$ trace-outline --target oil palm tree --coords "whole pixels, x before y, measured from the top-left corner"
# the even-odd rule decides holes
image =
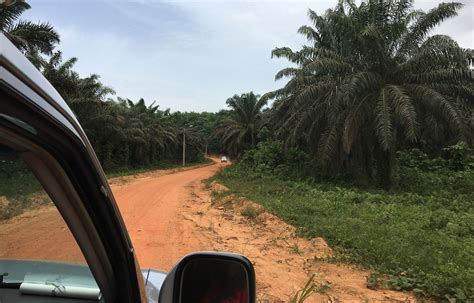
[[[10,4],[4,3],[0,3],[0,31],[19,49],[26,54],[35,57],[35,54],[41,53],[44,54],[51,54],[55,46],[60,40],[59,35],[54,29],[52,25],[46,22],[32,23],[34,22],[23,20],[18,20],[23,12],[31,8],[29,4],[24,0],[17,0]]]
[[[335,8],[328,10],[321,16],[311,10],[308,14],[313,26],[302,26],[298,31],[308,38],[308,44],[296,52],[286,47],[273,49],[272,57],[285,57],[296,66],[279,71],[275,78],[290,77],[288,83],[282,88],[264,95],[263,99],[275,99],[273,109],[277,118],[278,134],[290,145],[304,139],[315,158],[340,170],[350,170],[358,175],[370,176],[375,172],[376,179],[387,189],[391,186],[395,152],[405,145],[420,144],[427,140],[439,148],[446,143],[464,139],[472,135],[466,127],[466,119],[462,109],[469,108],[472,116],[472,102],[474,98],[474,86],[467,64],[467,53],[450,37],[442,35],[428,36],[429,31],[446,19],[455,16],[463,4],[457,3],[443,3],[426,13],[413,8],[413,0],[388,1],[368,0],[357,5],[351,0],[341,0]]]
[[[265,99],[259,99],[259,96],[252,92],[239,95],[235,95],[227,100],[226,103],[230,109],[229,116],[221,121],[216,131],[217,136],[221,138],[224,148],[232,155],[239,155],[244,150],[250,148],[255,147],[258,133],[262,120],[262,110],[266,103]]]

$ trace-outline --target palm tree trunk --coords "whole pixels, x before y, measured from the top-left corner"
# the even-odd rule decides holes
[[[370,182],[370,172],[368,169],[365,156],[363,152],[362,147],[356,146],[347,160],[347,169],[351,174],[357,185],[367,186]]]
[[[394,152],[388,151],[380,150],[378,154],[377,165],[377,180],[380,186],[386,191],[390,190],[393,184],[393,174],[394,156]]]

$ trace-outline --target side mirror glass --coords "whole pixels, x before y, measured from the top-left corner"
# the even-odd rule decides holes
[[[181,260],[167,276],[160,292],[160,298],[159,302],[194,303],[255,303],[255,276],[253,267],[249,260],[244,257],[238,255],[221,253],[196,253],[187,256]]]
[[[218,258],[195,258],[186,264],[183,271],[180,292],[180,303],[193,303],[200,302],[204,303],[211,302],[223,302],[248,303],[249,291],[247,271],[241,263],[231,260],[226,260]]]

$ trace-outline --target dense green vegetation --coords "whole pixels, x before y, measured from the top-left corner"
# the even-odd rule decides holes
[[[60,41],[59,35],[49,23],[44,22],[34,23],[30,21],[19,20],[23,12],[31,7],[25,0],[17,0],[10,5],[0,4],[0,31],[18,47],[43,74],[57,90],[73,111],[86,133],[102,165],[108,176],[126,175],[157,169],[169,168],[180,166],[182,162],[183,136],[186,135],[186,165],[208,162],[204,155],[204,151],[219,152],[221,147],[211,134],[218,118],[224,114],[176,112],[172,113],[168,110],[160,110],[155,101],[148,106],[143,99],[135,101],[119,97],[114,98],[115,91],[101,83],[99,75],[93,74],[87,77],[81,77],[73,68],[78,59],[74,58],[63,60],[61,51],[55,49]],[[18,158],[0,148],[0,220],[9,218],[36,204],[42,204],[49,201],[37,180]]]
[[[19,0],[8,6],[2,4],[0,8],[0,29],[18,48],[24,52],[67,101],[84,127],[105,167],[130,166],[145,166],[163,159],[175,159],[179,149],[179,137],[186,132],[190,132],[190,157],[196,158],[196,152],[209,145],[216,151],[223,150],[237,156],[269,135],[284,142],[286,147],[297,147],[337,174],[346,172],[361,183],[377,180],[381,186],[389,188],[392,181],[394,158],[398,150],[416,147],[430,154],[437,154],[443,148],[461,140],[473,144],[472,101],[474,94],[472,75],[466,62],[473,52],[461,48],[449,36],[439,35],[429,36],[430,30],[449,18],[456,16],[462,3],[442,3],[426,13],[413,8],[413,0],[381,1],[368,0],[357,5],[351,0],[341,1],[322,16],[309,9],[310,26],[304,25],[297,31],[309,40],[298,52],[285,47],[273,49],[272,56],[287,58],[294,65],[279,72],[274,78],[291,78],[283,88],[266,94],[261,98],[253,93],[235,95],[227,100],[229,110],[218,113],[172,113],[168,110],[162,110],[154,103],[146,106],[144,100],[133,101],[119,97],[112,99],[114,91],[100,82],[98,74],[82,78],[73,70],[77,57],[62,61],[61,52],[55,49],[60,40],[59,35],[50,24],[43,22],[35,23],[20,20],[21,14],[31,7],[23,0]],[[275,100],[270,109],[261,112],[268,99]],[[116,142],[109,142],[104,138],[114,138]]]
[[[252,92],[233,96],[226,101],[229,110],[216,113],[172,113],[168,110],[161,110],[155,102],[149,105],[142,99],[136,101],[119,97],[113,98],[114,91],[99,81],[99,76],[94,74],[83,79],[73,69],[77,59],[73,58],[64,61],[56,47],[61,38],[47,22],[35,24],[29,21],[18,21],[22,13],[30,7],[24,0],[19,0],[8,6],[2,5],[0,15],[0,30],[31,59],[69,104],[83,126],[102,164],[107,171],[120,169],[152,166],[162,162],[180,161],[183,137],[188,136],[188,161],[200,161],[207,150],[241,156],[243,151],[254,148],[259,141],[274,139],[283,141],[286,148],[298,148],[319,164],[318,169],[332,172],[334,176],[345,175],[362,184],[376,183],[387,190],[392,186],[396,151],[417,147],[432,156],[437,156],[442,148],[460,141],[472,144],[474,123],[472,105],[474,94],[472,75],[468,68],[467,59],[472,53],[459,47],[451,38],[441,35],[429,36],[429,31],[448,18],[455,17],[462,3],[443,3],[426,13],[414,9],[412,0],[386,1],[365,1],[358,5],[349,0],[342,1],[321,16],[309,9],[310,26],[303,26],[297,31],[309,40],[301,50],[294,51],[286,47],[273,49],[272,56],[287,58],[294,65],[279,72],[275,78],[290,77],[284,88],[266,94],[261,98]],[[269,99],[275,100],[270,108],[263,110]]]
[[[264,95],[263,99],[271,98],[275,99],[272,109],[272,125],[277,137],[288,145],[302,148],[323,166],[330,168],[334,173],[351,173],[354,179],[363,183],[374,180],[386,189],[391,188],[396,151],[407,148],[418,147],[426,151],[435,152],[446,146],[461,140],[471,143],[473,139],[472,108],[474,89],[472,75],[467,65],[469,53],[448,36],[440,35],[429,36],[430,31],[446,19],[455,16],[463,4],[457,3],[442,3],[427,13],[415,10],[411,0],[389,1],[365,1],[358,5],[349,0],[339,2],[334,9],[328,9],[324,15],[319,15],[310,9],[308,15],[313,25],[300,27],[299,32],[308,38],[308,44],[296,52],[286,47],[273,49],[272,56],[286,58],[296,66],[283,69],[274,78],[290,77],[288,83],[282,88]]]
[[[444,299],[453,298],[463,301],[474,299],[474,273],[472,265],[474,261],[474,152],[461,144],[445,149],[441,158],[430,159],[418,149],[399,153],[396,159],[399,164],[394,180],[394,187],[388,192],[372,186],[361,188],[350,183],[350,178],[329,181],[323,176],[311,179],[305,177],[311,174],[310,162],[303,166],[308,168],[302,171],[301,159],[304,155],[293,150],[293,156],[285,156],[280,142],[259,143],[258,148],[246,153],[241,162],[220,173],[216,178],[235,193],[262,204],[270,211],[298,227],[301,234],[310,237],[324,237],[338,251],[338,259],[359,263],[373,269],[373,273],[368,282],[369,287],[387,287],[404,290],[413,290],[420,294]]]

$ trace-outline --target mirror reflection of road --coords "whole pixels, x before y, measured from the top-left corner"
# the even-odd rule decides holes
[[[195,224],[180,217],[180,209],[187,206],[183,204],[192,201],[191,192],[188,188],[191,184],[200,182],[212,176],[225,164],[215,163],[211,165],[157,176],[151,175],[112,185],[112,189],[127,227],[138,256],[141,268],[149,267],[168,271],[183,255],[195,251],[211,249],[211,246],[204,243],[202,238],[196,236]],[[44,207],[23,214],[2,224],[0,230],[0,258],[35,259],[73,261],[83,262],[83,258],[63,221],[54,207]]]

